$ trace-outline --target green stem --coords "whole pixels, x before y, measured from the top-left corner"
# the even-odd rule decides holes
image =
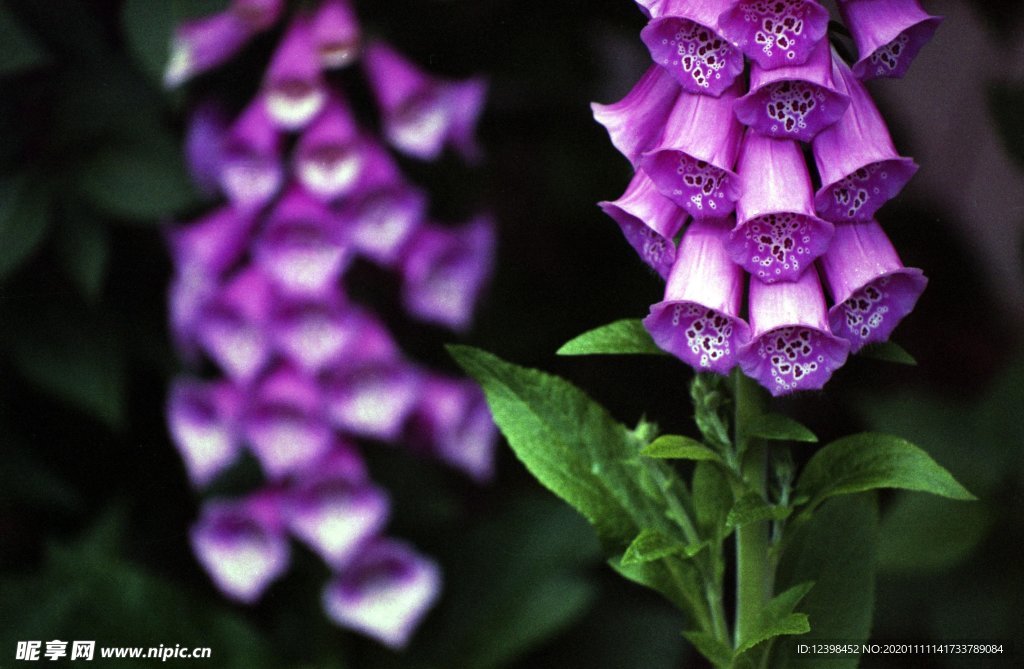
[[[710,566],[705,565],[703,558],[698,557],[696,564],[704,584],[704,592],[712,627],[712,632],[719,641],[727,644],[729,635],[724,608],[721,584],[715,576],[718,570],[714,561],[721,559],[720,554],[708,548],[712,555]],[[700,536],[690,516],[672,489],[663,473],[655,462],[651,461],[648,465],[648,470],[661,490],[672,515],[680,526],[687,541],[691,546],[700,542]]]
[[[762,613],[771,597],[774,577],[770,552],[769,536],[770,524],[767,520],[746,525],[736,530],[736,559],[737,563],[736,614],[734,646],[738,646],[756,632],[761,623]],[[763,413],[763,391],[751,380],[737,371],[734,375],[735,424],[735,445],[742,464],[742,476],[747,485],[764,496],[766,492],[767,478],[767,452],[763,445],[749,437],[750,423]]]

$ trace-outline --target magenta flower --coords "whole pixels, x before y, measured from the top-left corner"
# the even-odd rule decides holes
[[[258,269],[248,267],[239,272],[202,303],[195,324],[196,338],[202,348],[229,378],[241,383],[253,380],[263,369],[269,361],[272,353],[266,326],[272,305],[272,290],[270,280]]]
[[[917,0],[839,0],[839,9],[845,24],[849,27],[857,47],[859,58],[851,69],[857,77],[863,80],[879,77],[902,77],[919,51],[930,39],[942,21],[941,17],[931,16],[924,11]]]
[[[437,376],[408,363],[383,322],[348,298],[342,279],[350,260],[359,254],[400,274],[405,309],[415,317],[460,328],[465,327],[494,260],[493,222],[482,216],[459,228],[426,225],[427,196],[404,177],[392,155],[358,124],[334,76],[329,82],[323,71],[347,66],[359,55],[361,32],[348,0],[319,0],[294,12],[265,72],[261,93],[228,125],[213,105],[200,109],[190,122],[186,152],[194,180],[212,195],[220,190],[228,202],[190,223],[173,227],[166,236],[175,268],[169,295],[170,324],[176,344],[188,364],[212,378],[183,377],[172,386],[167,405],[168,428],[194,486],[205,487],[238,461],[243,447],[253,454],[269,486],[246,499],[207,503],[191,533],[192,548],[218,588],[238,602],[253,603],[289,566],[289,534],[318,554],[336,575],[323,600],[329,616],[340,624],[364,632],[395,648],[403,645],[439,594],[438,567],[400,543],[380,538],[389,517],[389,498],[370,480],[365,464],[349,438],[406,442],[410,450],[424,452],[482,482],[492,475],[496,431],[480,390],[470,382]],[[483,81],[450,82],[428,75],[384,46],[376,45],[367,64],[370,87],[384,113],[381,124],[390,142],[411,155],[430,159],[449,146],[471,158],[477,153],[473,132],[483,103]],[[180,49],[168,75],[177,82],[219,63],[251,36],[277,22],[288,5],[281,0],[231,0],[226,14],[180,28]]]
[[[340,277],[353,255],[345,243],[332,215],[325,205],[297,186],[293,186],[281,197],[268,217],[261,232],[253,245],[254,260],[283,291],[299,295],[321,295],[328,291]]]
[[[314,381],[298,370],[286,366],[282,366],[264,375],[250,391],[247,407],[241,421],[242,429],[251,450],[269,479],[275,480],[292,473],[299,472],[328,452],[333,441],[332,432],[324,414],[322,397]]]
[[[469,327],[477,300],[491,271],[494,258],[495,235],[493,220],[481,215],[458,228],[452,228],[422,224],[408,242],[401,264],[403,305],[408,313],[423,320],[441,324],[456,330],[464,330]]]
[[[734,109],[738,119],[759,134],[779,138],[809,141],[823,129],[835,123],[849,107],[849,98],[837,91],[833,83],[831,53],[827,40],[821,40],[804,64],[767,69],[752,64],[750,78],[750,92],[736,102]]]
[[[644,319],[644,325],[658,346],[679,358],[697,370],[725,374],[735,366],[738,348],[749,339],[749,327],[740,315],[744,284],[744,271],[730,259],[724,245],[731,226],[730,219],[695,219],[684,233],[676,259],[666,285],[664,300],[651,306],[649,316]]]
[[[845,363],[850,346],[846,340],[833,335],[829,328],[824,297],[817,273],[813,269],[806,272],[796,281],[767,284],[752,278],[749,288],[749,316],[752,333],[748,343],[740,347],[738,360],[744,374],[756,380],[775,397],[798,390],[821,389],[836,369]]]
[[[351,307],[340,295],[332,294],[313,298],[282,298],[277,301],[272,312],[269,325],[275,347],[290,362],[309,373],[313,373],[338,360],[354,346],[357,336],[357,319],[353,314]]]
[[[324,0],[317,9],[312,19],[313,40],[319,56],[321,65],[324,69],[336,69],[345,67],[351,64],[359,54],[361,37],[359,24],[347,0]]]
[[[685,91],[696,94],[701,93],[717,96],[730,87],[743,70],[743,56],[719,31],[718,15],[730,5],[731,0],[655,0],[641,3],[653,18],[641,32],[641,38],[650,52],[654,62],[671,73]]]
[[[438,157],[445,146],[452,146],[466,158],[473,159],[478,152],[474,138],[476,122],[482,110],[486,86],[482,78],[458,82],[441,80],[425,73],[390,47],[378,42],[366,48],[364,63],[370,86],[382,111],[385,137],[392,146],[411,156],[425,160],[432,160]]]
[[[299,139],[294,156],[294,167],[297,178],[308,192],[324,200],[332,200],[349,194],[356,187],[364,161],[359,134],[359,129],[348,107],[338,95],[332,95],[320,113],[309,125]]]
[[[412,438],[430,453],[446,463],[463,471],[477,481],[486,481],[493,477],[495,449],[498,433],[485,399],[478,385],[470,381],[429,374],[424,380],[424,385],[409,423]]]
[[[263,104],[258,100],[249,105],[229,129],[220,148],[221,161],[219,179],[222,190],[233,205],[243,209],[259,209],[269,202],[281,188],[284,178],[284,171],[279,133]]]
[[[243,257],[256,221],[252,215],[228,206],[203,215],[200,219],[175,228],[168,233],[168,240],[175,265],[182,274],[199,274],[213,278],[219,277],[236,264]]]
[[[327,89],[322,73],[308,18],[300,15],[293,19],[276,50],[265,74],[263,86],[263,98],[269,116],[279,128],[289,131],[303,129],[319,112],[327,99]]]
[[[912,159],[898,156],[884,121],[863,85],[838,55],[833,54],[833,76],[838,90],[850,97],[851,105],[838,122],[818,134],[812,144],[814,157],[823,186],[815,196],[815,205],[819,215],[834,222],[871,220],[878,209],[901,190],[918,169]]]
[[[195,554],[218,588],[228,597],[244,603],[252,603],[259,599],[272,582],[282,575],[289,565],[290,551],[277,508],[279,504],[278,495],[275,491],[264,491],[245,500],[232,502],[216,501],[205,504],[200,518],[189,533]]]
[[[683,92],[678,98],[665,124],[663,137],[659,145],[643,154],[640,165],[663,195],[670,198],[694,217],[723,217],[733,211],[739,193],[736,174],[732,171],[743,135],[743,129],[736,119],[732,109],[740,89],[738,84],[721,92],[720,97]]]
[[[183,23],[175,31],[170,49],[170,56],[164,74],[164,85],[170,88],[176,87],[197,75],[212,69],[227,61],[238,52],[251,37],[253,33],[250,27],[235,12],[225,11],[220,13]]]
[[[669,199],[660,194],[652,181],[641,169],[635,175],[624,194],[618,200],[598,203],[602,210],[618,223],[626,239],[644,261],[663,278],[667,278],[676,258],[675,238],[688,218],[686,212]]]
[[[742,185],[742,194],[737,203],[737,225],[726,244],[732,259],[759,280],[768,283],[797,280],[827,248],[833,232],[833,226],[814,215],[810,178],[802,152],[795,141],[768,138],[749,131],[740,154],[738,170]]]
[[[591,106],[595,120],[607,129],[612,143],[632,164],[634,168],[638,167],[643,153],[653,148],[661,138],[667,120],[681,89],[673,77],[662,67],[653,64],[626,96],[617,102],[605,105],[593,102]]]
[[[319,383],[326,410],[333,425],[353,435],[387,441],[396,440],[401,434],[405,422],[415,408],[418,397],[422,394],[422,373],[397,356],[388,356],[348,360],[324,371],[320,376]]]
[[[227,381],[203,382],[192,379],[180,378],[174,382],[169,396],[167,410],[168,423],[172,438],[181,455],[191,482],[197,487],[204,487],[235,461],[241,450],[241,443],[237,423],[243,399],[239,389]]]
[[[829,18],[827,10],[814,0],[741,0],[719,17],[720,31],[748,57],[760,67],[766,69],[802,64],[810,57],[815,48],[825,37]]]
[[[205,195],[214,195],[220,189],[220,174],[222,163],[223,142],[227,133],[228,122],[219,106],[215,103],[207,102],[198,106],[190,115],[186,131],[185,146],[186,164],[193,181]]]
[[[249,25],[255,31],[260,31],[268,29],[278,21],[284,8],[284,0],[231,0],[230,10]]]
[[[400,649],[408,643],[419,621],[440,594],[441,574],[436,564],[418,554],[402,542],[381,538],[369,544],[356,556],[355,560],[330,583],[323,594],[323,605],[329,617],[340,625],[363,633],[394,649]]]
[[[337,211],[339,224],[345,235],[357,252],[386,267],[390,267],[398,261],[402,250],[427,213],[427,199],[424,193],[407,182],[388,152],[376,142],[365,140],[363,147],[363,164],[358,181],[351,196],[342,201]]]
[[[333,569],[342,569],[359,552],[366,541],[383,530],[387,522],[390,508],[387,497],[382,490],[370,484],[360,477],[351,477],[350,472],[326,471],[315,468],[306,471],[299,480],[287,493],[286,510],[287,525],[291,533],[308,545]]]
[[[821,266],[835,306],[829,311],[829,320],[832,332],[851,342],[851,352],[856,352],[869,343],[886,341],[899,322],[912,310],[927,284],[927,280],[920,269],[904,267],[891,243],[877,222],[871,222],[839,225],[828,252],[821,258]]]

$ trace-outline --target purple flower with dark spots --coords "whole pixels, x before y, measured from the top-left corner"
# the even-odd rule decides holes
[[[731,227],[731,219],[695,219],[683,234],[676,260],[666,285],[664,300],[651,306],[650,313],[644,320],[645,327],[659,347],[671,353],[699,371],[710,371],[725,375],[736,365],[738,348],[749,339],[749,327],[740,316],[745,276],[743,270],[731,260],[724,245]]]
[[[920,269],[904,267],[891,243],[877,222],[871,222],[839,225],[828,251],[820,261],[834,304],[829,313],[829,320],[832,332],[851,342],[851,352],[857,352],[866,344],[886,341],[900,321],[912,310],[927,284],[927,280]]]
[[[724,217],[733,211],[739,192],[736,175],[733,171],[744,130],[733,113],[733,106],[741,89],[738,83],[716,97],[683,92],[678,98],[665,124],[663,137],[658,146],[643,154],[640,164],[662,194],[671,199],[695,218],[707,217],[716,218]]]
[[[324,591],[323,604],[327,615],[339,625],[355,630],[374,638],[390,648],[399,649],[407,644],[420,621],[439,596],[441,585],[441,572],[436,564],[416,552],[406,544],[392,539],[380,538],[367,545],[346,569],[340,572]]]
[[[350,562],[366,541],[384,529],[388,519],[390,508],[388,498],[382,490],[361,478],[355,478],[333,471],[323,472],[317,469],[309,469],[299,476],[286,494],[285,513],[287,525],[292,534],[308,545],[333,569],[340,569]]]
[[[624,98],[607,106],[593,102],[591,106],[595,120],[607,129],[612,143],[631,163],[634,168],[638,167],[643,153],[653,148],[661,138],[667,120],[681,89],[673,77],[662,67],[653,64]]]
[[[232,204],[243,209],[260,209],[277,194],[284,180],[284,168],[281,152],[281,143],[278,130],[261,101],[257,99],[246,108],[228,130],[221,148],[221,161],[219,173],[219,182],[224,193]]]
[[[730,4],[732,0],[666,0],[643,3],[653,18],[641,32],[641,38],[647,47],[654,62],[671,73],[685,91],[717,96],[730,87],[744,68],[743,55],[720,33],[718,17]]]
[[[206,304],[218,293],[219,289],[218,279],[199,272],[176,272],[171,281],[168,290],[168,305],[170,328],[174,345],[181,356],[192,363],[198,363],[201,349],[198,332]]]
[[[752,332],[750,342],[740,347],[738,360],[744,374],[760,383],[775,397],[799,390],[821,389],[834,372],[845,363],[850,346],[849,342],[832,334],[829,328],[824,297],[817,273],[812,268],[795,281],[768,284],[752,278],[749,288],[749,319]]]
[[[322,295],[333,287],[351,260],[351,251],[343,239],[334,217],[326,206],[297,185],[291,187],[274,206],[253,246],[253,256],[256,264],[261,267],[283,292],[300,295]]]
[[[251,450],[269,479],[274,480],[302,470],[329,451],[333,440],[331,429],[324,416],[322,398],[315,382],[299,370],[281,365],[264,376],[250,390],[247,407],[242,418],[242,429]]]
[[[273,294],[271,281],[258,268],[246,267],[237,273],[226,283],[222,285],[200,305],[195,324],[196,337],[201,347],[228,377],[240,383],[251,381],[262,371],[270,359],[272,352],[266,326],[272,306]]]
[[[303,128],[318,114],[326,101],[327,92],[308,17],[300,15],[293,19],[273,56],[264,77],[262,96],[268,114],[277,126],[284,130],[293,131]]]
[[[294,156],[294,167],[297,178],[307,191],[324,200],[332,200],[349,194],[356,187],[364,160],[358,127],[346,103],[337,95],[332,95],[320,113],[309,125],[298,140]]]
[[[430,374],[425,379],[414,413],[409,423],[410,438],[429,453],[449,465],[461,470],[477,481],[486,481],[493,477],[495,449],[498,433],[483,394],[478,385],[470,381]]]
[[[838,92],[833,84],[831,54],[827,40],[821,40],[804,64],[765,69],[754,64],[751,68],[749,93],[737,101],[734,110],[740,122],[762,135],[808,142],[824,128],[834,124],[843,114],[849,105],[849,97]]]
[[[925,12],[917,0],[839,0],[838,5],[845,24],[849,27],[857,47],[859,59],[851,69],[857,77],[864,80],[880,77],[902,78],[919,51],[930,39],[942,21],[942,17],[932,16]]]
[[[641,169],[636,172],[625,193],[618,200],[598,203],[603,211],[618,223],[626,239],[643,260],[663,278],[667,278],[676,258],[675,238],[687,219],[686,211],[658,192],[656,186]]]
[[[241,450],[241,441],[237,423],[243,400],[241,390],[228,381],[205,382],[194,379],[180,378],[173,383],[168,400],[167,414],[170,433],[186,467],[190,481],[197,487],[204,487],[236,460]]]
[[[738,170],[742,186],[742,194],[737,203],[737,224],[726,245],[733,259],[761,282],[793,281],[799,278],[827,248],[833,233],[833,225],[815,216],[812,200],[811,182],[803,154],[795,141],[768,138],[749,131],[740,154]]]
[[[364,64],[369,84],[382,111],[384,134],[389,143],[403,153],[424,160],[434,160],[446,146],[451,146],[467,159],[475,159],[478,154],[475,138],[475,127],[482,109],[486,88],[485,81],[477,78],[461,81],[446,81],[427,74],[387,45],[377,42],[368,47],[364,56]]]
[[[491,272],[494,259],[495,236],[493,220],[486,216],[480,216],[457,228],[452,228],[422,224],[408,242],[401,263],[403,304],[408,313],[423,320],[440,324],[456,330],[464,330],[469,328],[477,300]]]
[[[252,603],[259,599],[272,582],[282,575],[289,565],[290,552],[279,510],[280,496],[277,491],[267,490],[240,501],[212,501],[204,504],[201,516],[189,533],[194,553],[219,590],[232,599],[245,603]]]
[[[323,69],[338,69],[350,65],[358,56],[360,50],[361,32],[357,19],[347,0],[323,0],[311,19],[313,39]]]
[[[833,75],[837,89],[850,97],[850,108],[835,124],[819,133],[811,145],[823,187],[815,194],[815,205],[819,215],[833,222],[870,221],[878,209],[900,191],[917,171],[918,167],[912,159],[898,156],[884,121],[864,86],[837,54],[833,54]]]
[[[747,56],[759,66],[766,69],[802,64],[808,59],[815,48],[825,37],[829,18],[828,11],[814,0],[741,0],[719,17],[720,31]]]
[[[220,13],[182,23],[175,30],[170,49],[170,55],[164,74],[164,85],[170,88],[176,87],[197,75],[217,67],[235,55],[253,35],[252,28],[235,13],[231,11],[225,11]]]

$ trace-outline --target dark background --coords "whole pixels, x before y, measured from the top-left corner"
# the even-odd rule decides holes
[[[174,18],[207,13],[224,5],[216,0],[0,0],[0,522],[0,667],[12,666],[16,640],[95,639],[99,645],[211,646],[217,667],[646,667],[704,666],[678,635],[686,623],[666,603],[610,574],[585,523],[538,486],[502,445],[496,482],[482,488],[430,461],[375,443],[364,448],[373,476],[393,493],[395,510],[389,533],[409,539],[444,565],[445,595],[403,656],[328,624],[317,605],[327,571],[312,554],[293,544],[293,568],[255,607],[234,606],[217,593],[191,555],[186,534],[200,503],[165,432],[163,408],[167,382],[179,368],[165,325],[165,290],[171,272],[160,227],[210,207],[190,186],[179,155],[187,108],[211,95],[237,110],[254,93],[278,30],[256,39],[233,63],[170,94],[158,83]],[[899,148],[923,166],[908,188],[878,214],[907,264],[924,268],[932,284],[894,338],[918,359],[916,368],[853,357],[822,392],[780,400],[777,408],[805,422],[826,440],[860,429],[885,430],[918,442],[982,500],[969,505],[902,493],[884,495],[873,640],[922,643],[958,640],[995,641],[1024,650],[1024,572],[1020,565],[1024,503],[1024,361],[1019,346],[1024,317],[1021,228],[1024,211],[1024,44],[1018,3],[944,0],[925,4],[948,19],[904,79],[871,84]],[[594,203],[621,195],[631,171],[590,115],[588,103],[622,98],[648,64],[638,33],[645,21],[631,0],[394,0],[387,2],[355,1],[366,29],[444,77],[487,76],[492,89],[479,132],[487,159],[475,169],[448,155],[437,164],[402,163],[410,176],[430,189],[436,217],[456,221],[481,208],[495,212],[501,237],[497,270],[472,331],[463,337],[408,321],[399,310],[395,277],[358,265],[349,283],[358,298],[374,303],[412,358],[454,372],[441,344],[458,340],[569,377],[629,424],[645,413],[667,430],[691,433],[687,367],[666,358],[556,358],[553,351],[577,333],[620,318],[644,316],[661,287]],[[365,86],[355,71],[340,76],[358,104],[366,103]],[[936,656],[913,666],[1001,666]],[[909,666],[866,660],[864,666]]]

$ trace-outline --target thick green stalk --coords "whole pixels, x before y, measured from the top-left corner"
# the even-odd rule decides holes
[[[770,522],[763,521],[746,525],[736,530],[736,556],[737,566],[735,639],[733,645],[738,646],[757,631],[762,623],[763,611],[771,597],[774,577],[770,552],[769,538]],[[737,370],[734,374],[735,428],[735,445],[742,464],[742,476],[747,485],[764,496],[767,483],[767,453],[763,445],[750,438],[750,426],[763,412],[764,394],[756,383],[742,374]]]

